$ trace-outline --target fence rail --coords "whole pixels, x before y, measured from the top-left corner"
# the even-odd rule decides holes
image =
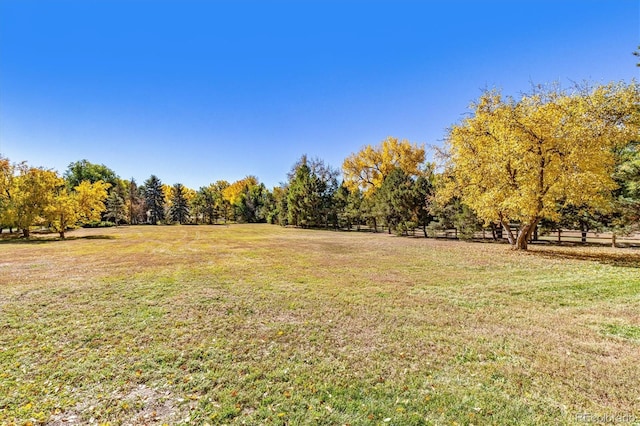
[[[615,241],[614,240],[614,234],[610,232],[595,232],[591,231],[584,233],[578,230],[562,230],[539,235],[532,242],[563,243],[592,244],[612,245],[614,241],[616,245],[627,246],[640,246],[640,232],[633,233],[628,235],[615,235]],[[455,239],[459,239],[460,235],[456,229],[447,229],[438,231],[429,231],[429,237]],[[487,230],[474,232],[472,240],[492,240],[507,241],[505,233],[500,237],[495,238],[491,230]]]

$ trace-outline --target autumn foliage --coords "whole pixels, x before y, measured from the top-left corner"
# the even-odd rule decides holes
[[[349,189],[354,190],[361,189],[366,195],[371,195],[375,189],[381,187],[386,177],[397,167],[407,174],[415,176],[419,175],[425,158],[425,147],[413,144],[406,140],[399,140],[393,137],[389,137],[377,146],[368,145],[362,148],[359,152],[352,154],[344,160],[342,168],[345,183]]]
[[[485,93],[471,107],[472,115],[450,129],[448,137],[447,182],[438,195],[444,199],[457,196],[487,223],[496,222],[504,228],[509,240],[516,248],[525,249],[533,231],[541,219],[558,219],[562,205],[574,205],[601,210],[607,210],[611,192],[616,186],[612,177],[615,161],[614,149],[638,137],[640,92],[637,85],[611,84],[593,89],[568,92],[556,89],[540,90],[517,99],[502,96],[499,92],[491,91]],[[513,233],[511,227],[514,223],[519,225],[517,233]]]

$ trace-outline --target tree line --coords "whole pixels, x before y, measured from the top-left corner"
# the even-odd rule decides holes
[[[195,190],[181,184],[167,185],[153,174],[140,185],[133,179],[122,179],[109,167],[84,160],[71,163],[62,176],[52,170],[15,163],[0,156],[0,228],[17,229],[28,239],[31,226],[45,226],[63,235],[72,227],[111,224],[211,224],[233,222],[255,223],[260,222],[309,228],[368,229],[406,235],[419,230],[426,237],[438,230],[455,228],[461,238],[471,237],[477,230],[488,229],[496,239],[505,236],[515,249],[524,249],[537,231],[566,228],[583,230],[610,230],[618,234],[639,230],[640,216],[640,92],[637,82],[564,89],[539,86],[515,99],[494,91],[486,91],[471,106],[468,116],[448,129],[445,147],[438,150],[437,162],[426,162],[425,146],[390,137],[376,145],[368,145],[345,159],[340,171],[320,159],[303,156],[292,166],[285,183],[270,190],[253,175],[231,183],[221,180]]]

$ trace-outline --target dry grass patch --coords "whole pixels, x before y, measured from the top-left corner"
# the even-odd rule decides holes
[[[638,251],[597,248],[534,247],[530,253],[517,253],[502,245],[401,238],[382,235],[299,230],[257,225],[227,226],[130,227],[74,231],[70,240],[33,243],[0,242],[0,424],[60,424],[66,419],[82,423],[137,424],[187,423],[306,424],[574,424],[578,413],[640,415],[639,379],[640,281]]]

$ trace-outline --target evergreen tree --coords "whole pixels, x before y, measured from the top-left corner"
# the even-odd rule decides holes
[[[282,226],[286,226],[289,222],[288,221],[288,186],[283,186],[281,187],[275,187],[273,193],[274,200],[276,207],[275,217],[277,218],[277,223]]]
[[[114,189],[108,197],[106,201],[106,213],[105,215],[107,219],[111,219],[115,224],[117,226],[121,221],[126,219],[125,208],[125,204],[123,198]]]
[[[148,222],[154,225],[158,224],[158,222],[164,220],[164,209],[165,199],[162,187],[162,183],[160,179],[154,175],[151,175],[150,178],[145,181],[144,186],[144,195],[146,207],[148,214]]]
[[[199,188],[193,201],[193,206],[195,211],[196,221],[198,217],[201,217],[203,222],[212,225],[217,219],[218,213],[216,209],[216,192],[214,185]]]
[[[183,224],[187,222],[189,217],[189,208],[187,200],[185,194],[185,188],[182,184],[178,183],[173,186],[171,202],[171,206],[169,210],[169,215],[171,220]]]
[[[296,168],[294,177],[290,183],[287,197],[288,213],[288,222],[294,226],[311,227],[317,225],[317,213],[320,207],[321,201],[317,189],[317,179],[312,175],[311,170],[306,162],[305,157],[303,163]]]
[[[351,191],[348,186],[343,183],[335,192],[334,197],[334,207],[337,215],[338,225],[337,226],[351,230],[354,225],[359,231],[364,217],[362,205],[363,203],[363,193],[357,188]]]
[[[268,192],[269,192],[263,184],[247,186],[243,191],[238,202],[238,217],[242,222],[251,223],[265,222],[267,217],[267,204]]]
[[[417,221],[417,225],[421,227],[425,238],[427,237],[427,227],[433,219],[430,209],[430,200],[434,193],[434,187],[431,178],[433,173],[429,173],[427,176],[422,175],[417,178],[414,185],[413,191],[415,214]]]
[[[298,226],[308,227],[323,226],[328,227],[329,222],[337,223],[337,212],[334,205],[334,194],[338,188],[337,176],[340,172],[326,165],[321,159],[314,159],[309,161],[305,155],[295,164],[292,171],[289,175],[289,181],[287,195],[287,221],[291,224]]]
[[[375,194],[376,201],[383,218],[387,224],[389,233],[393,230],[399,233],[406,234],[409,228],[415,228],[412,222],[414,207],[413,179],[405,172],[399,168],[394,168],[387,176],[380,187]]]

